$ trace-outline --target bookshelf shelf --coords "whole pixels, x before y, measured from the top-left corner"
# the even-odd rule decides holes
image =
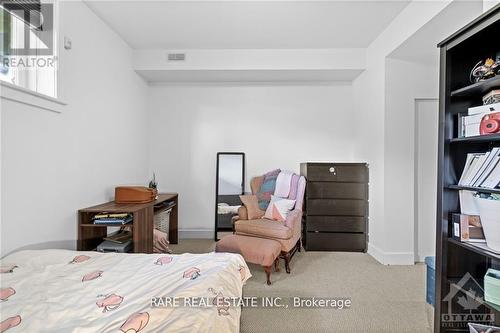
[[[495,77],[482,81],[481,81],[451,92],[451,96],[456,97],[481,96],[485,94],[491,90],[491,89],[500,87],[500,77],[496,76]]]
[[[490,251],[488,251],[480,247],[474,245],[470,243],[462,242],[453,238],[449,237],[447,241],[463,248],[474,252],[492,259],[495,259],[500,260],[500,255]]]
[[[449,141],[452,143],[467,143],[492,142],[490,143],[496,142],[500,142],[500,134],[491,134],[489,135],[483,135],[470,137],[454,138],[453,138]]]
[[[479,187],[472,187],[456,185],[452,185],[445,187],[452,190],[463,190],[479,192],[484,193],[491,193],[500,194],[500,189],[498,188],[494,189]]]

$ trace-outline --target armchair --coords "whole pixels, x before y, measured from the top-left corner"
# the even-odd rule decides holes
[[[302,212],[305,188],[306,182],[304,176],[292,175],[297,178],[296,187],[291,189],[289,199],[296,200],[295,208],[287,215],[286,221],[282,222],[267,219],[263,217],[266,212],[260,211],[260,218],[252,219],[248,219],[247,209],[243,206],[239,208],[238,215],[233,220],[234,234],[262,238],[272,239],[278,241],[281,245],[281,251],[280,258],[284,258],[286,272],[290,274],[290,260],[296,252],[301,250],[302,222]],[[256,177],[251,180],[251,186],[252,194],[256,194],[259,190],[263,182],[264,176]]]

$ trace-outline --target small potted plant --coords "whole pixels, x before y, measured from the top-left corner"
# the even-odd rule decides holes
[[[149,188],[154,189],[156,194],[156,198],[158,197],[158,193],[157,186],[158,185],[156,181],[155,173],[153,171],[153,176],[152,180],[150,180],[149,184]]]

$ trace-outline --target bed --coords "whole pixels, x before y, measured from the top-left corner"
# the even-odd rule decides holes
[[[224,332],[239,332],[241,308],[216,306],[208,307],[154,307],[152,299],[159,297],[201,297],[215,299],[219,297],[242,297],[242,287],[250,276],[250,272],[241,255],[228,253],[184,254],[180,255],[128,254],[88,252],[61,250],[41,250],[37,251],[21,251],[10,255],[1,260],[0,287],[0,332],[73,332]]]

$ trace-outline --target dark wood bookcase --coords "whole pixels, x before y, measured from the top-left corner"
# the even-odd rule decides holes
[[[451,213],[460,212],[459,195],[460,190],[500,193],[500,189],[491,190],[468,187],[462,187],[457,185],[465,164],[467,154],[474,152],[485,152],[500,145],[500,135],[481,136],[465,138],[458,138],[458,114],[467,112],[468,107],[482,105],[482,96],[494,88],[500,88],[500,75],[471,85],[468,75],[476,63],[488,57],[494,57],[500,50],[500,6],[496,6],[439,44],[440,50],[440,104],[438,186],[436,250],[436,287],[434,332],[469,332],[466,322],[478,322],[477,317],[461,317],[464,321],[459,321],[452,315],[490,314],[491,324],[500,325],[500,306],[483,302],[481,294],[469,295],[469,301],[473,296],[479,301],[470,308],[465,307],[453,297],[460,292],[467,294],[470,285],[458,285],[459,281],[473,283],[468,274],[484,289],[483,278],[488,268],[500,269],[500,255],[485,250],[473,245],[455,240],[451,238]]]

